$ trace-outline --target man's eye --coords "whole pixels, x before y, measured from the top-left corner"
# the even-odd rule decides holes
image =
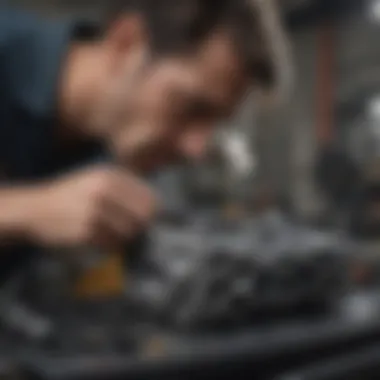
[[[181,117],[185,118],[189,120],[193,120],[195,119],[200,120],[209,119],[214,117],[214,113],[212,109],[208,106],[204,104],[198,103],[194,103],[186,106],[181,110]]]

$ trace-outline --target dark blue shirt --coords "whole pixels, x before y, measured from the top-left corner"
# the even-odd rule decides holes
[[[55,122],[55,110],[61,65],[65,57],[74,28],[74,24],[70,22],[52,23],[40,19],[29,14],[11,10],[0,11],[0,162],[3,170],[9,179],[35,179],[45,174],[51,166]]]
[[[0,181],[6,182],[22,180],[35,181],[65,169],[64,158],[57,159],[55,148],[56,113],[57,95],[62,65],[65,59],[71,40],[74,36],[78,24],[71,21],[63,22],[50,22],[28,13],[6,9],[0,12]],[[24,265],[32,255],[33,248],[20,247],[9,252],[0,252],[0,281],[16,268]]]

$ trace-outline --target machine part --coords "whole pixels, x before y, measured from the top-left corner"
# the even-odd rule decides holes
[[[368,128],[372,138],[374,142],[373,150],[373,154],[376,158],[380,157],[380,95],[369,101],[368,110],[368,114],[369,124]]]
[[[46,351],[34,352],[22,358],[22,366],[31,374],[41,379],[53,380],[135,378],[155,379],[187,374],[190,369],[198,368],[209,376],[211,370],[219,369],[222,363],[227,363],[247,361],[251,370],[266,369],[273,370],[274,364],[282,362],[299,366],[300,357],[315,359],[315,355],[330,352],[340,353],[348,350],[352,347],[362,347],[369,344],[373,344],[380,338],[380,327],[377,314],[369,319],[361,322],[342,319],[336,316],[320,321],[300,322],[296,324],[278,324],[269,329],[247,329],[233,334],[177,336],[160,335],[158,346],[153,348],[158,355],[144,354],[143,358],[114,353],[86,355],[79,353],[69,356],[65,353],[59,354]],[[158,334],[152,334],[148,332],[144,340],[148,345]]]
[[[380,365],[379,361],[380,351],[380,344],[376,343],[368,347],[355,350],[351,352],[335,356],[335,357],[314,363],[302,369],[296,370],[288,374],[277,377],[276,380],[372,380],[380,376]]]
[[[323,233],[293,225],[278,213],[273,211],[253,224],[234,222],[214,225],[211,218],[209,228],[195,229],[190,225],[178,228],[167,226],[156,229],[155,234],[152,238],[149,255],[157,271],[154,276],[136,274],[137,281],[130,294],[151,319],[153,323],[161,320],[169,327],[184,330],[188,330],[224,328],[253,323],[266,314],[279,318],[287,313],[298,314],[313,306],[313,310],[325,311],[340,295],[346,285],[344,259],[338,252],[346,250],[343,244],[336,244],[335,240]]]
[[[338,106],[337,114],[338,118],[334,144],[325,144],[320,153],[316,170],[316,178],[321,188],[329,198],[332,213],[338,214],[339,218],[346,221],[351,220],[343,226],[356,237],[362,238],[379,236],[379,228],[376,215],[377,206],[376,195],[376,187],[380,180],[380,147],[379,128],[380,124],[378,90],[372,82],[362,77],[362,83],[356,83],[353,91],[345,92],[345,98]]]
[[[316,178],[320,187],[329,198],[333,205],[339,209],[346,208],[354,199],[358,188],[362,181],[360,170],[357,165],[347,153],[336,147],[332,146],[328,146],[320,151],[316,167]]]
[[[13,333],[22,338],[27,339],[31,339],[37,341],[42,341],[55,334],[55,327],[52,321],[48,318],[38,313],[30,308],[20,300],[21,291],[24,284],[24,269],[22,271],[9,280],[2,288],[0,298],[0,319],[1,323],[6,330]]]
[[[369,184],[365,188],[358,190],[356,196],[353,200],[349,215],[349,226],[348,224],[349,231],[355,238],[372,240],[374,239],[378,239],[380,232],[380,185],[376,183],[374,184]]]
[[[372,289],[368,289],[364,291],[359,289],[353,291],[348,295],[344,296],[339,303],[339,309],[341,314],[347,319],[353,321],[365,322],[371,319],[373,315],[377,315],[380,311],[380,297],[378,293]]]
[[[236,129],[224,130],[220,138],[220,145],[226,159],[227,163],[228,177],[230,182],[236,183],[236,180],[249,178],[250,176],[254,176],[257,166],[257,160],[251,148],[252,142],[250,138],[251,133],[237,130]],[[245,120],[246,124],[249,120]]]
[[[258,162],[258,157],[254,147],[255,132],[257,127],[256,122],[255,96],[252,92],[242,105],[240,111],[232,123],[222,128],[217,136],[216,143],[216,148],[219,154],[220,160],[219,164],[222,175],[219,179],[219,187],[223,189],[224,193],[224,199],[229,203],[240,204],[247,204],[255,186],[255,181],[257,176]]]
[[[18,364],[16,361],[3,358],[1,359],[0,360],[0,378],[6,380],[25,380],[28,378],[21,368],[19,368]]]
[[[340,138],[348,155],[352,158],[363,173],[363,178],[371,181],[375,181],[380,179],[378,162],[380,157],[380,139],[379,130],[380,126],[379,105],[379,101],[377,91],[366,89],[367,90],[355,94],[355,98],[341,105],[339,112],[341,125]]]
[[[124,249],[120,247],[119,251],[115,250],[104,255],[108,255],[95,265],[87,270],[76,282],[73,287],[74,297],[82,299],[92,299],[113,298],[124,294],[125,280],[124,253]]]
[[[13,301],[8,303],[2,303],[0,307],[1,319],[4,326],[7,330],[14,333],[19,336],[23,337],[23,338],[41,342],[50,338],[55,332],[54,325],[52,321],[27,308],[25,305]]]

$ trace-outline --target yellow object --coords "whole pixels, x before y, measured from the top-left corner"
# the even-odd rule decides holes
[[[105,257],[98,266],[88,269],[78,281],[74,284],[74,293],[77,298],[87,299],[112,298],[122,295],[124,291],[125,281],[125,270],[123,260],[125,253],[121,251],[105,255]]]
[[[228,220],[238,220],[244,217],[245,211],[241,205],[237,203],[229,203],[225,205],[224,210],[224,217]]]
[[[166,356],[167,354],[167,347],[165,343],[164,339],[159,336],[154,336],[149,339],[149,341],[144,345],[143,346],[142,353],[142,357],[154,359],[155,358],[162,358]]]

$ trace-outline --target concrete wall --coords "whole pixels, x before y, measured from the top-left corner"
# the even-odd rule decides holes
[[[294,93],[289,99],[288,103],[279,109],[271,110],[263,116],[259,140],[262,177],[271,182],[277,190],[289,196],[296,211],[301,215],[308,217],[312,217],[319,213],[324,206],[314,181],[313,170],[317,153],[317,148],[315,132],[315,124],[316,56],[316,30],[310,29],[292,36],[293,53],[297,74]]]
[[[303,31],[301,34],[294,36],[294,52],[297,71],[297,82],[296,89],[292,103],[292,119],[289,120],[291,124],[289,128],[293,137],[291,144],[292,149],[290,153],[292,162],[292,181],[290,185],[292,195],[293,203],[296,209],[301,215],[312,216],[319,214],[323,206],[321,197],[315,184],[313,173],[318,151],[316,140],[316,92],[317,70],[316,64],[317,60],[317,33],[315,29]]]

